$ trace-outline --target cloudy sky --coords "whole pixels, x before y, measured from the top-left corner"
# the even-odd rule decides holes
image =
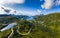
[[[57,12],[60,12],[60,0],[0,0],[0,14],[6,14],[6,11],[3,10],[8,10],[9,13],[13,14],[18,14],[29,15],[33,15],[46,14]],[[3,6],[4,9],[2,9]],[[13,13],[16,12],[17,11],[17,13]],[[11,12],[9,12],[9,11],[10,11]]]

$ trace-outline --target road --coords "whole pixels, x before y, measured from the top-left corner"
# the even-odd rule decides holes
[[[10,35],[7,37],[10,38],[13,36],[14,32],[13,28],[11,28],[11,32],[12,31]]]
[[[18,27],[17,32],[18,34],[23,35],[29,35],[33,27],[33,25],[28,32],[24,34],[22,34],[22,33],[18,31],[19,29],[19,27]]]

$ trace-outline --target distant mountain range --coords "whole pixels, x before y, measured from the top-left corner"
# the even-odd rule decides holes
[[[30,16],[24,15],[20,15],[8,14],[0,14],[0,19],[2,17],[11,16],[16,17],[18,19],[30,20],[31,20],[35,17],[34,16]]]

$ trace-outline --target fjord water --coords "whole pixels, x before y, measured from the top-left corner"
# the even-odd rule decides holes
[[[16,25],[17,25],[16,21],[15,23],[11,23],[7,25],[7,26],[0,30],[0,31],[4,31],[14,27]]]

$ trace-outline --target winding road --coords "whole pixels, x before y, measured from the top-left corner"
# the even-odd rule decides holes
[[[12,31],[10,35],[7,37],[10,38],[13,36],[14,32],[13,28],[11,28],[11,32]]]
[[[29,35],[33,27],[33,24],[32,26],[28,32],[24,34],[22,34],[22,33],[18,31],[19,29],[19,27],[18,27],[17,32],[18,34],[23,35]]]

